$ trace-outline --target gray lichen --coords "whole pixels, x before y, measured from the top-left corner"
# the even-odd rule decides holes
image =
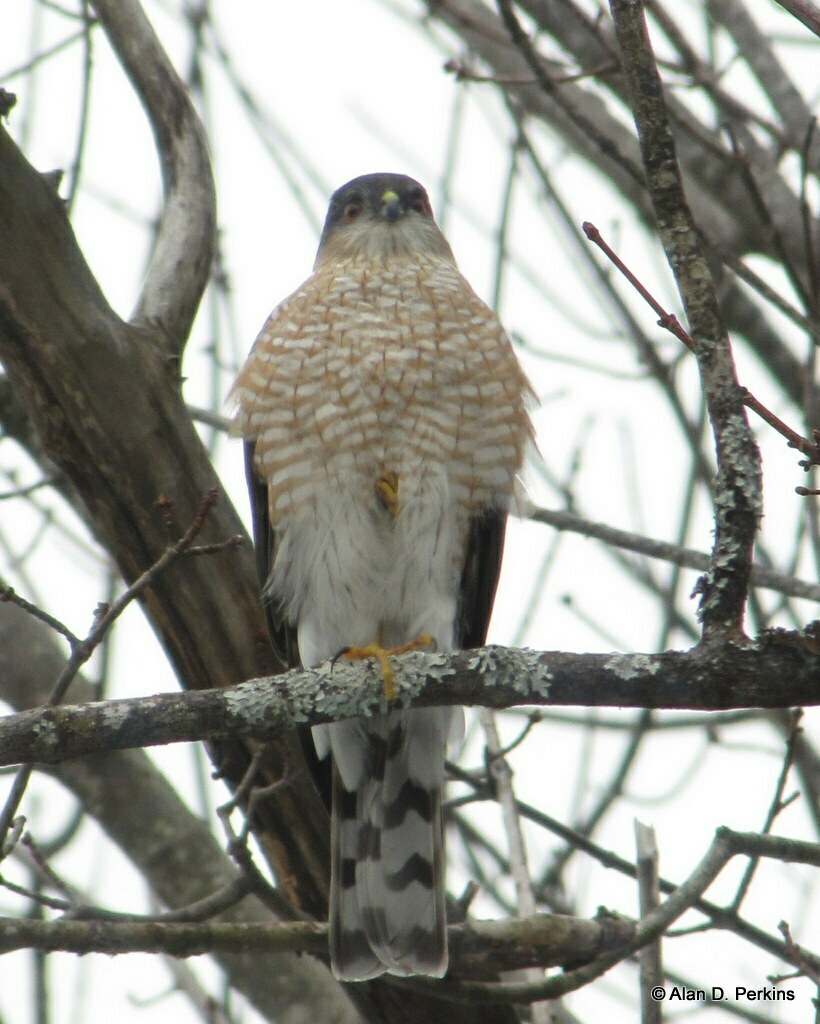
[[[619,679],[628,680],[655,674],[661,669],[659,663],[646,654],[625,654],[615,653],[605,662],[604,667],[615,674]]]

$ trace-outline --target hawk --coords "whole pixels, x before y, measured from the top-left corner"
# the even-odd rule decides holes
[[[311,666],[349,651],[384,657],[403,645],[432,643],[439,651],[483,644],[499,575],[506,518],[531,432],[526,406],[530,390],[499,320],[461,275],[421,185],[404,175],[380,173],[358,177],[338,189],[331,199],[312,275],[271,313],[231,391],[238,407],[232,430],[245,438],[256,542],[272,639],[287,663]],[[316,727],[313,734],[317,754],[332,757],[330,944],[332,970],[341,980],[363,980],[382,974],[443,976],[448,967],[441,801],[446,744],[463,717],[460,708],[399,709],[386,700],[383,714]],[[391,696],[386,669],[385,697]]]

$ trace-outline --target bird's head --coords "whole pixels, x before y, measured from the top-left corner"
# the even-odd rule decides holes
[[[426,254],[453,260],[450,247],[434,220],[427,193],[419,183],[407,176],[388,173],[378,173],[357,177],[337,190],[331,199],[316,259],[317,268],[327,261],[360,257],[380,261]]]

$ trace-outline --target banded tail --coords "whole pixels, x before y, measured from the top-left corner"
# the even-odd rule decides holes
[[[329,749],[333,752],[332,857],[330,912],[330,945],[332,970],[341,981],[365,980],[383,974],[444,976],[448,964],[445,904],[446,897],[441,804],[445,750],[454,708],[422,708],[336,723],[313,730],[320,757]]]

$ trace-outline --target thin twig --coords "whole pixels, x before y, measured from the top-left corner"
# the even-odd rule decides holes
[[[84,38],[81,101],[74,154],[71,164],[71,175],[68,194],[66,198],[66,212],[70,216],[74,208],[81,178],[83,159],[87,142],[91,95],[91,83],[93,71],[93,28],[97,23],[90,11],[88,0],[82,0],[80,13],[84,24]]]
[[[564,530],[599,539],[611,545],[699,571],[707,571],[709,566],[709,556],[703,552],[621,530],[608,524],[587,519],[571,511],[541,508],[535,508],[528,513],[528,519],[549,525],[559,530]],[[754,586],[768,589],[791,596],[820,601],[820,584],[797,579],[756,563],[752,569],[751,581]]]
[[[640,914],[641,920],[656,911],[660,903],[658,885],[658,853],[654,829],[636,820],[634,824],[637,853],[636,861]],[[660,934],[656,941],[649,944],[639,953],[641,1024],[660,1024],[662,1019],[661,1001],[653,997],[652,992],[663,984],[662,950]]]
[[[544,812],[518,799],[516,805],[519,814],[532,822],[564,840],[571,842],[602,865],[632,879],[637,879],[637,870],[634,863],[595,843]],[[785,953],[785,944],[730,910],[700,897],[692,905],[695,910],[709,918],[713,926],[728,930],[776,957],[793,962]],[[487,783],[448,761],[447,769],[450,776],[464,782],[489,801],[495,797]],[[667,894],[674,893],[679,886],[660,875],[658,881],[659,890]],[[815,849],[818,860],[820,860],[820,847],[813,844],[799,844],[808,854],[811,848]],[[783,839],[782,844],[784,854],[792,841]]]
[[[657,939],[686,911],[702,900],[702,894],[734,856],[751,853],[778,858],[783,853],[782,843],[788,843],[794,855],[799,845],[804,862],[820,865],[820,847],[813,844],[796,844],[790,840],[778,840],[774,837],[737,833],[722,827],[717,832],[709,850],[688,878],[656,909],[640,919],[633,941],[623,950],[608,951],[587,964],[532,983],[503,983],[497,984],[446,982],[436,984],[436,993],[441,997],[457,1001],[497,1003],[520,1002],[525,1003],[558,998],[585,985],[609,971],[613,966]],[[795,953],[783,944],[784,956],[791,962],[796,961]],[[803,957],[808,956],[805,950],[800,950]]]
[[[278,786],[287,784],[288,778],[284,776],[268,787],[253,787],[266,753],[264,745],[259,745],[256,749],[239,784],[226,803],[215,809],[228,840],[228,852],[238,867],[248,891],[252,893],[281,920],[309,920],[308,916],[300,911],[266,880],[256,865],[248,845],[248,841],[254,816],[253,811],[255,801],[262,798]],[[243,802],[247,803],[242,830],[237,834],[231,822],[231,814]]]
[[[109,606],[101,605],[96,609],[93,626],[85,639],[79,639],[67,627],[52,616],[16,595],[7,587],[0,592],[0,599],[10,600],[37,619],[44,622],[69,641],[71,651],[44,707],[54,707],[60,703],[71,683],[105,637],[113,624],[126,608],[171,564],[190,549],[196,536],[201,532],[210,511],[216,504],[219,490],[214,486],[204,496],[193,520],[183,536],[173,544],[114,601]],[[10,852],[7,836],[13,822],[32,772],[32,762],[21,764],[0,816],[0,860]],[[234,545],[234,537],[225,544]]]
[[[643,711],[638,719],[632,726],[632,734],[617,767],[614,771],[592,810],[585,816],[584,820],[575,826],[575,830],[586,837],[590,837],[614,801],[622,794],[624,784],[652,721],[652,711]],[[576,850],[574,845],[568,844],[555,857],[542,879],[541,886],[548,888],[557,885],[569,859]]]
[[[613,264],[657,314],[659,318],[658,324],[671,333],[686,345],[694,353],[694,345],[691,338],[681,325],[675,314],[667,312],[642,283],[630,270],[610,246],[606,243],[597,227],[586,220],[582,225],[583,230],[589,240],[598,246],[605,254]]]
[[[532,75],[487,75],[478,73],[467,61],[449,58],[443,66],[443,70],[454,75],[457,81],[463,81],[501,85],[530,85],[537,84],[537,79]],[[608,60],[588,69],[553,76],[552,81],[556,84],[564,84],[571,83],[618,71],[618,63],[614,60]]]
[[[536,903],[521,824],[516,808],[512,780],[512,771],[504,755],[494,713],[488,709],[482,709],[480,719],[485,736],[488,776],[491,780],[501,809],[509,854],[510,871],[515,888],[518,916],[528,916],[536,912]],[[537,1002],[532,1008],[532,1017],[534,1024],[548,1024],[550,1018],[549,1007]],[[530,981],[538,980],[542,972],[535,968],[524,971],[524,977]]]
[[[67,640],[72,649],[76,648],[81,642],[79,638],[63,623],[38,606],[19,595],[9,586],[1,586],[0,591],[0,601],[7,601],[14,604],[33,617],[44,623]]]
[[[0,492],[0,500],[9,500],[27,496],[37,490],[54,484],[56,477],[51,476],[47,476],[42,479],[32,484],[4,492]]]
[[[795,943],[791,935],[790,927],[786,921],[781,921],[777,927],[784,937],[788,951],[790,955],[789,959],[798,966],[800,973],[820,986],[820,965],[813,961],[800,946]]]
[[[39,51],[25,63],[4,71],[0,77],[5,83],[15,77],[28,74],[33,68],[55,56],[79,40],[84,39],[89,29],[83,28],[48,48]]]
[[[796,709],[792,716],[792,722],[786,744],[782,765],[772,798],[763,825],[762,834],[769,834],[776,817],[793,801],[794,795],[784,802],[783,796],[788,775],[793,763],[796,743],[801,732],[800,723],[803,716],[803,709]],[[737,913],[751,885],[760,858],[752,858],[746,868],[730,908]]]
[[[690,335],[681,324],[675,314],[667,312],[653,295],[629,269],[605,241],[596,226],[590,222],[584,222],[583,229],[588,238],[599,247],[648,304],[658,315],[658,325],[667,330],[682,342],[690,351],[695,352],[694,344]],[[743,387],[740,391],[741,401],[787,439],[789,446],[797,449],[807,456],[811,464],[820,464],[820,444],[813,443],[791,428],[755,398],[747,388]]]
[[[766,281],[745,264],[736,254],[730,252],[724,248],[718,248],[717,253],[722,261],[731,271],[795,324],[812,337],[816,342],[820,344],[820,324],[806,316],[787,300]]]

